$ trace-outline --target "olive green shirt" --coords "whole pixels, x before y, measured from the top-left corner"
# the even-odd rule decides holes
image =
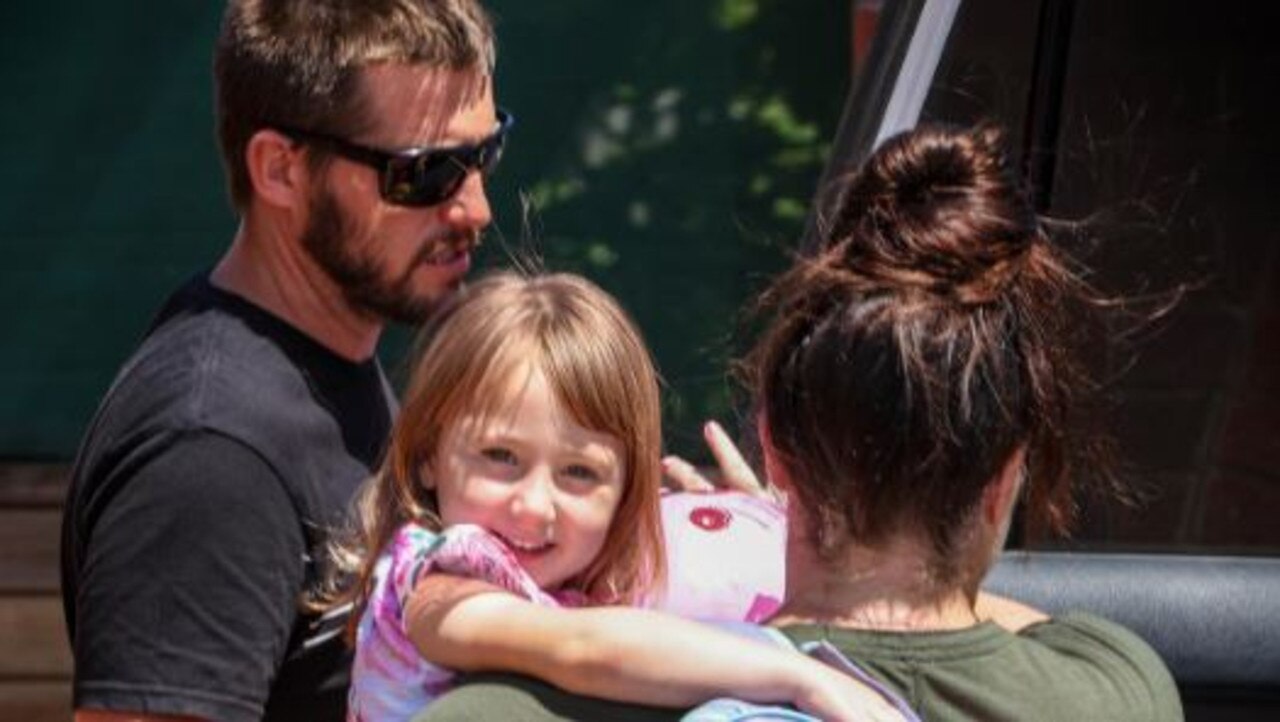
[[[1092,615],[1074,612],[1013,634],[991,623],[957,631],[918,633],[875,632],[806,625],[781,629],[795,643],[827,639],[854,661],[898,692],[928,722],[969,721],[995,722],[1014,721],[1175,722],[1184,719],[1178,694],[1168,669],[1148,645],[1128,630]],[[530,679],[494,675],[457,688],[437,700],[414,722],[441,722],[453,720],[668,720],[680,718],[680,712],[612,703],[575,696]]]
[[[906,702],[926,721],[972,720],[997,721],[1004,720],[1158,722],[1184,719],[1176,686],[1164,663],[1146,643],[1125,628],[1090,614],[1074,613],[1032,626],[1014,635],[990,622],[959,631],[903,634],[805,626],[783,629],[794,642],[827,639],[855,662],[903,696]]]

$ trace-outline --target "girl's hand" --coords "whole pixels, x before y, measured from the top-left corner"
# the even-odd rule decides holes
[[[815,661],[816,666],[822,667],[821,671],[807,670],[805,680],[793,702],[797,708],[822,720],[838,720],[852,722],[904,722],[908,719],[894,706],[879,693],[852,677]]]
[[[703,426],[704,437],[718,464],[720,471],[718,483],[710,480],[692,464],[677,456],[666,456],[662,461],[664,473],[678,491],[702,493],[724,490],[737,491],[758,496],[773,497],[771,491],[759,478],[722,427],[716,421],[709,421]]]

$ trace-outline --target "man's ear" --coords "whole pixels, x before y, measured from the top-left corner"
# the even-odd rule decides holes
[[[310,173],[305,148],[278,132],[270,129],[259,129],[248,141],[245,152],[246,167],[255,195],[268,205],[284,208],[295,208],[306,202],[308,185]]]
[[[984,523],[997,528],[1004,528],[1012,512],[1025,478],[1026,446],[1018,446],[1005,462],[997,476],[983,492],[981,504]]]

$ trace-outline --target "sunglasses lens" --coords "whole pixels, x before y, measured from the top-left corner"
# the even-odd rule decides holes
[[[397,157],[390,160],[384,168],[383,186],[385,199],[392,203],[409,206],[430,206],[443,202],[457,193],[470,171],[475,169],[486,175],[494,169],[501,158],[505,142],[504,128],[477,145],[429,151],[419,155]]]
[[[468,169],[466,165],[460,162],[455,153],[448,151],[441,151],[419,158],[417,165],[417,181],[422,204],[431,205],[442,202],[455,194],[465,180]]]
[[[505,135],[500,133],[485,140],[477,149],[474,157],[475,165],[483,173],[487,174],[491,172],[501,159],[505,143]]]
[[[466,175],[466,168],[455,162],[447,152],[435,151],[419,157],[396,158],[385,167],[384,188],[384,199],[396,204],[410,206],[428,206],[437,204],[447,199],[457,191]]]

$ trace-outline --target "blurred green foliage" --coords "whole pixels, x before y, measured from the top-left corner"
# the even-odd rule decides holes
[[[700,453],[697,429],[702,418],[733,412],[724,375],[740,307],[781,264],[799,231],[848,86],[849,4],[810,0],[657,0],[644,3],[490,1],[499,33],[498,101],[518,117],[508,154],[490,186],[497,222],[489,235],[482,266],[538,257],[547,269],[581,272],[616,294],[640,322],[667,382],[668,441],[675,451]],[[82,5],[69,14],[62,6],[7,3],[0,10],[0,80],[8,90],[8,112],[0,116],[0,240],[7,254],[0,294],[6,340],[0,368],[0,454],[10,457],[68,457],[115,371],[137,342],[159,303],[176,284],[215,261],[234,231],[214,142],[209,65],[221,4],[137,0],[127,14],[110,5]],[[389,333],[384,353],[394,368],[405,347],[407,331]]]
[[[501,41],[498,95],[521,119],[497,187],[522,190],[525,208],[502,216],[499,226],[507,248],[539,256],[547,268],[585,273],[619,297],[641,324],[666,380],[667,443],[674,451],[701,456],[700,422],[707,417],[729,418],[735,412],[724,373],[741,340],[741,309],[779,267],[802,230],[805,213],[832,139],[849,80],[850,17],[848,4],[802,0],[658,0],[644,4],[608,4],[575,0],[553,4],[494,3]],[[506,262],[499,252],[489,263]]]

